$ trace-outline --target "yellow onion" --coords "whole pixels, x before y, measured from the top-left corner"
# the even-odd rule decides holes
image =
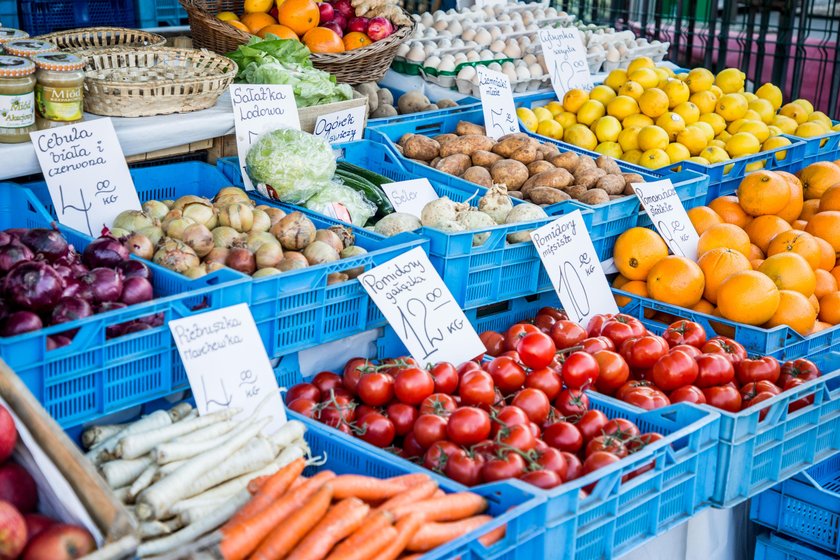
[[[148,260],[152,258],[154,254],[154,246],[150,240],[145,235],[138,233],[133,233],[124,242],[124,246],[133,254],[140,258]]]
[[[156,200],[150,200],[142,203],[142,210],[151,218],[159,221],[163,219],[170,209],[163,202]]]
[[[256,265],[258,269],[275,267],[282,261],[284,256],[282,248],[276,240],[270,243],[266,243],[259,247],[255,254]]]
[[[265,277],[271,276],[278,275],[282,273],[281,271],[275,268],[271,267],[259,269],[251,276],[255,279]]]
[[[253,224],[250,232],[268,232],[272,224],[270,219],[267,213],[262,210],[255,209],[252,211],[253,215]]]
[[[337,284],[349,280],[349,276],[347,274],[340,272],[333,272],[328,275],[328,280],[327,285]]]
[[[138,231],[137,233],[143,235],[149,239],[153,246],[157,246],[157,245],[164,236],[163,230],[159,227],[155,226],[151,226]]]
[[[286,216],[286,212],[278,208],[271,207],[263,205],[262,207],[258,207],[258,209],[264,212],[269,216],[270,222],[270,226],[269,231],[271,227],[272,227]]]
[[[191,219],[196,223],[205,225],[210,230],[214,229],[218,223],[218,218],[216,210],[210,203],[206,201],[194,202],[189,203],[183,207],[182,212],[183,216]]]
[[[217,196],[213,203],[216,208],[221,209],[232,204],[242,204],[247,206],[252,209],[255,205],[254,201],[246,196],[245,197],[235,194],[227,194],[229,195]]]
[[[247,237],[246,243],[249,250],[256,252],[264,243],[272,243],[279,244],[276,238],[271,234],[267,232],[251,232]]]
[[[227,268],[223,262],[212,262],[206,264],[206,270],[208,274],[222,269]]]
[[[316,230],[315,240],[324,242],[332,247],[336,252],[340,253],[344,248],[344,244],[337,234],[329,230]]]
[[[194,195],[185,195],[175,200],[171,208],[183,211],[186,206],[192,203],[203,203],[207,202],[207,199]]]
[[[191,279],[195,279],[204,276],[208,273],[205,264],[201,264],[194,267],[189,268],[188,270],[184,272],[184,275]]]
[[[239,232],[249,232],[253,224],[254,216],[251,208],[245,204],[239,203],[234,203],[222,208],[219,214],[219,225],[230,227]]]
[[[364,248],[357,246],[350,246],[341,251],[340,254],[341,259],[344,259],[356,257],[366,254],[367,252]],[[350,278],[357,278],[360,274],[364,272],[364,265],[342,271]]]
[[[313,241],[303,250],[303,255],[307,260],[310,265],[317,265],[336,261],[340,259],[338,252],[328,244],[321,241]]]
[[[300,212],[295,211],[284,217],[271,228],[271,233],[279,240],[284,250],[300,251],[305,248],[315,240],[316,229],[312,221]]]
[[[218,191],[214,199],[214,203],[215,202],[224,197],[232,197],[237,198],[241,201],[246,201],[251,199],[245,190],[241,188],[233,186],[229,186],[223,188]]]
[[[182,241],[192,248],[199,257],[203,257],[209,253],[214,247],[214,239],[212,234],[208,228],[203,224],[199,223],[195,223],[188,226],[183,232]]]
[[[301,253],[292,251],[285,251],[283,260],[275,267],[284,272],[292,270],[307,268],[309,264],[306,258]]]
[[[224,263],[229,253],[229,249],[225,248],[214,247],[204,258],[204,263],[210,265],[208,264],[216,262],[219,263]]]
[[[170,221],[164,229],[167,237],[174,239],[183,240],[183,236],[185,231],[188,226],[195,224],[195,223],[191,218],[183,217]]]
[[[125,210],[117,215],[112,224],[112,229],[122,229],[130,232],[134,232],[144,228],[155,225],[155,220],[143,212],[138,210]]]
[[[221,226],[212,230],[212,234],[214,241],[214,246],[217,247],[230,249],[235,244],[242,241],[245,237],[234,229],[227,226]]]
[[[183,273],[189,269],[198,266],[200,262],[199,258],[191,248],[181,241],[176,239],[165,238],[154,255],[153,262],[176,272]]]
[[[340,225],[334,225],[327,228],[331,231],[337,235],[341,240],[343,244],[343,248],[345,248],[355,245],[355,235],[351,227]]]

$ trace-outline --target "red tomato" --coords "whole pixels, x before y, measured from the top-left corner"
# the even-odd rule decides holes
[[[501,354],[505,349],[505,340],[504,336],[494,331],[485,331],[478,335],[485,347],[485,352],[489,355],[495,357]]]
[[[322,407],[318,414],[318,419],[322,422],[330,426],[335,427],[352,422],[357,418],[357,413],[355,409],[355,403],[348,397],[339,396],[333,398],[329,401],[322,403]]]
[[[685,352],[694,358],[696,358],[704,353],[697,347],[683,344],[684,345],[679,345],[672,347],[670,351],[675,351],[680,350]]]
[[[543,432],[542,439],[551,447],[563,451],[574,453],[580,450],[584,442],[583,436],[577,426],[568,422],[563,421],[559,421],[547,427]]]
[[[581,416],[576,425],[586,442],[601,434],[604,427],[609,420],[604,413],[598,410],[589,410]]]
[[[694,385],[688,385],[679,388],[671,392],[669,396],[670,403],[687,402],[698,404],[706,404],[706,399],[701,389]]]
[[[556,472],[549,470],[538,470],[527,472],[520,477],[522,481],[530,484],[542,489],[550,489],[558,486],[563,483],[562,479]]]
[[[566,479],[568,467],[567,461],[562,452],[554,448],[549,447],[544,450],[539,452],[535,460],[543,469],[552,471],[558,474],[562,480]]]
[[[579,345],[583,340],[587,338],[587,334],[585,329],[577,323],[567,320],[558,320],[551,329],[550,335],[555,344],[557,349],[564,349],[573,347]]]
[[[568,317],[564,310],[553,307],[547,306],[542,308],[537,312],[537,316],[546,315],[551,317],[555,319],[556,321],[567,320]]]
[[[532,324],[526,323],[517,323],[509,328],[505,335],[505,342],[504,347],[506,351],[515,350],[519,340],[527,334],[533,332],[542,332]]]
[[[769,356],[756,359],[743,359],[735,364],[735,372],[738,383],[743,384],[765,380],[775,384],[779,380],[781,370],[779,362],[774,358]]]
[[[652,378],[656,386],[663,391],[671,391],[683,386],[693,384],[698,375],[698,367],[697,363],[691,356],[684,352],[680,351],[673,351],[660,358],[655,364],[652,369]]]
[[[356,417],[360,418],[365,415],[371,412],[381,413],[383,412],[382,408],[370,406],[365,404],[360,404],[356,406],[355,411]]]
[[[729,412],[738,412],[741,408],[742,398],[737,389],[730,385],[714,387],[707,388],[703,390],[707,404]]]
[[[465,446],[470,446],[489,437],[491,429],[491,423],[489,414],[485,411],[481,409],[473,407],[461,407],[452,412],[448,420],[446,431],[449,440],[458,445]]]
[[[418,458],[423,456],[425,451],[417,441],[413,431],[403,437],[402,452],[401,456],[408,458]]]
[[[343,388],[342,377],[332,372],[324,371],[319,373],[312,379],[312,384],[319,389],[322,401],[330,396],[330,390],[333,389]]]
[[[402,403],[392,403],[386,409],[385,413],[387,417],[393,423],[397,436],[403,436],[412,431],[414,423],[419,415],[417,409],[409,405]]]
[[[434,392],[439,393],[454,394],[457,389],[459,381],[459,375],[453,364],[446,362],[441,362],[432,367],[430,372],[434,382]]]
[[[502,449],[506,449],[511,447],[524,452],[530,451],[536,447],[536,438],[528,426],[515,425],[514,426],[502,428],[496,436],[496,440],[499,442]]]
[[[370,413],[359,419],[358,426],[360,429],[359,438],[377,447],[383,448],[391,445],[396,434],[393,422],[381,414],[377,413]]]
[[[593,356],[598,364],[599,368],[599,374],[596,381],[597,391],[607,394],[611,394],[627,382],[630,377],[630,370],[628,364],[622,356],[615,352],[607,350],[603,350],[594,353]]]
[[[620,458],[626,457],[628,453],[627,449],[619,438],[610,436],[605,436],[601,435],[594,438],[586,445],[584,456],[588,457],[597,452],[608,452],[614,454]]]
[[[481,483],[482,468],[485,463],[484,459],[481,455],[473,454],[459,448],[449,456],[444,467],[444,472],[449,478],[466,486],[474,486]]]
[[[782,390],[778,386],[771,382],[766,380],[755,382],[751,382],[744,385],[739,389],[743,399],[751,398],[756,395],[762,392],[768,392],[774,395],[780,394]]]
[[[372,365],[368,359],[357,357],[351,359],[345,364],[342,375],[343,385],[351,394],[356,395],[356,388],[361,377],[364,373],[372,371]]]
[[[447,420],[440,416],[429,414],[422,414],[416,419],[412,432],[413,433],[418,445],[424,449],[428,449],[432,444],[446,439],[447,433]]]
[[[503,394],[510,394],[515,392],[523,386],[526,376],[524,369],[511,357],[503,356],[494,359],[485,366],[487,372],[491,375],[494,385],[500,389]]]
[[[447,441],[441,441],[434,444],[427,450],[423,456],[423,465],[424,467],[437,472],[442,472],[449,457],[456,452],[460,450],[458,446],[451,442]]]
[[[582,467],[582,475],[585,475],[614,463],[620,461],[619,457],[611,453],[603,451],[597,451],[586,457]]]
[[[561,416],[565,417],[582,416],[589,408],[589,400],[587,395],[581,390],[565,389],[560,393],[555,401],[555,406]]]
[[[458,391],[461,400],[461,404],[465,406],[477,406],[485,408],[492,406],[496,399],[495,387],[492,377],[488,373],[481,370],[471,371],[469,376],[464,376],[461,381]]]
[[[302,383],[295,385],[288,390],[285,395],[285,403],[290,403],[301,398],[305,398],[316,402],[320,401],[321,395],[319,390],[315,385],[308,383]]]
[[[530,419],[524,410],[516,406],[504,406],[494,415],[491,433],[494,437],[501,428],[517,425],[526,426],[530,423]]]
[[[308,398],[302,397],[288,403],[287,408],[308,418],[313,419],[317,417],[317,403],[313,400]]]
[[[542,333],[549,334],[552,328],[557,321],[555,318],[549,315],[543,314],[542,315],[538,314],[534,319],[533,323]]]
[[[758,392],[760,393],[749,394],[742,397],[741,410],[744,410],[765,401],[771,399],[777,395],[769,392]],[[769,409],[763,409],[759,415],[759,421],[764,420]]]
[[[810,396],[801,398],[790,403],[788,408],[789,412],[793,412],[814,403],[814,395]],[[784,387],[784,391],[798,387],[806,383],[806,382],[798,378],[795,378],[788,380]]]
[[[613,317],[613,314],[597,314],[592,317],[589,322],[587,328],[587,333],[589,337],[599,336],[605,323]]]
[[[462,381],[466,374],[473,371],[477,371],[481,370],[481,366],[474,361],[467,361],[460,365],[457,370],[459,377],[459,382]]]
[[[471,448],[471,451],[482,456],[484,460],[489,460],[497,456],[498,450],[498,446],[496,442],[488,439],[478,443]]]
[[[562,388],[562,384],[560,376],[553,369],[547,368],[541,368],[530,371],[527,375],[524,385],[527,388],[533,388],[541,391],[547,396],[549,400],[553,400],[558,395]]]
[[[567,387],[571,389],[584,389],[590,387],[598,378],[600,369],[597,361],[590,353],[578,351],[569,355],[564,362],[561,374],[564,382]]]
[[[533,422],[531,422],[526,426],[533,435],[536,440],[540,440],[542,436],[542,432],[539,425]]]
[[[678,320],[670,325],[664,332],[662,336],[667,342],[669,346],[673,347],[679,345],[687,345],[699,348],[703,346],[707,339],[705,331],[701,325],[695,322],[687,320]]]
[[[494,458],[485,462],[481,469],[481,479],[486,483],[502,480],[520,477],[525,471],[526,464],[522,456],[514,452],[504,453],[502,458]]]
[[[584,352],[592,354],[600,350],[608,350],[615,351],[616,347],[612,340],[604,336],[596,336],[598,337],[585,338],[580,344]]]
[[[628,391],[623,398],[624,401],[646,410],[651,410],[661,408],[671,404],[667,396],[661,390],[650,387],[638,387]]]
[[[735,371],[733,364],[727,357],[719,353],[708,353],[699,355],[695,360],[698,367],[698,374],[695,381],[695,385],[700,388],[705,388],[729,383],[734,379]]]
[[[446,416],[457,408],[458,406],[455,400],[451,395],[440,393],[435,393],[426,398],[420,406],[420,414],[435,414],[443,416]]]
[[[515,394],[511,404],[522,409],[531,421],[537,424],[542,424],[547,420],[550,410],[551,404],[546,394],[539,390],[526,388],[520,391]]]
[[[609,436],[613,436],[623,441],[637,437],[640,433],[639,429],[632,421],[622,418],[616,418],[608,421],[603,430],[603,434]]]
[[[625,400],[625,396],[632,390],[641,387],[653,387],[653,383],[648,380],[631,380],[626,383],[616,391],[615,397],[621,400]]]
[[[789,379],[801,379],[806,382],[817,378],[820,374],[818,367],[811,361],[807,359],[802,358],[785,362],[781,368],[781,374],[777,382],[779,386],[784,387],[787,383]]]
[[[630,367],[634,369],[646,369],[650,368],[662,357],[669,352],[670,348],[667,342],[661,337],[654,335],[648,335],[637,338],[632,338],[627,340],[621,345],[620,350],[621,355]]]
[[[612,340],[616,347],[620,347],[623,342],[631,338],[637,338],[642,337],[648,332],[643,324],[637,319],[629,315],[623,314],[617,314],[611,319],[605,322],[599,334]]]
[[[747,358],[747,353],[743,346],[735,341],[726,337],[716,336],[705,343],[701,348],[702,353],[719,353],[724,355],[734,363]]]
[[[362,376],[356,388],[358,396],[362,402],[371,406],[384,406],[394,399],[394,379],[390,375],[379,372],[375,373],[367,373]]]
[[[426,398],[435,392],[435,384],[432,375],[426,370],[413,367],[404,369],[397,374],[394,384],[394,391],[397,398],[400,402],[414,406],[421,404]]]
[[[567,472],[564,481],[571,481],[580,477],[583,473],[582,463],[576,455],[568,452],[561,452],[567,464]]]
[[[520,357],[521,362],[527,367],[531,369],[536,369],[546,367],[550,364],[555,355],[556,349],[554,342],[548,335],[542,332],[529,333],[519,339],[516,345],[516,350]]]

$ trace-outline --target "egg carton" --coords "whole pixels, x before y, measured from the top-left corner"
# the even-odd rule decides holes
[[[606,55],[603,53],[595,52],[593,53],[587,53],[587,63],[589,68],[590,74],[595,74],[601,71],[602,66],[606,60]],[[538,55],[542,55],[542,47],[540,43],[536,43],[527,49],[527,53]]]
[[[600,72],[607,73],[619,68],[627,68],[632,61],[637,58],[643,56],[648,56],[656,65],[665,59],[671,43],[662,43],[659,45],[650,45],[638,46],[634,49],[628,49],[628,54],[617,61],[607,61],[605,54],[605,59]]]
[[[540,77],[533,77],[529,79],[512,81],[511,86],[514,93],[518,93],[533,92],[550,86],[550,76],[546,74]],[[470,95],[480,99],[480,88],[478,84],[474,84],[471,80],[459,78],[456,81],[457,90],[464,95]]]
[[[559,25],[563,27],[568,27],[572,22],[566,17],[562,16],[543,19],[536,22],[540,29],[547,27],[557,27]],[[473,24],[477,27],[499,26],[510,25],[510,21],[488,21],[486,22],[480,22]],[[536,33],[536,31],[528,31],[532,33]],[[562,25],[567,24],[569,25]]]
[[[468,62],[460,64],[456,67],[454,71],[440,71],[434,68],[420,67],[419,74],[425,80],[429,82],[448,89],[456,89],[456,85],[457,75],[461,69],[467,66],[476,66],[481,65],[486,66],[495,62],[501,64],[508,62],[513,62],[513,59],[507,58],[502,59],[497,59],[482,61]]]

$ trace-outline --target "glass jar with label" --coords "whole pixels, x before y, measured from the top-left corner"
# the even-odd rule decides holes
[[[3,49],[6,54],[19,57],[30,58],[38,54],[49,53],[58,51],[57,46],[50,42],[46,41],[31,39],[16,39],[3,44]]]
[[[0,55],[0,143],[21,143],[30,141],[29,134],[37,130],[35,116],[35,97],[34,93],[36,82],[34,75],[36,69],[34,63],[24,58]]]
[[[35,89],[36,105],[36,122],[39,131],[82,121],[83,115],[84,60],[75,55],[57,52],[36,55],[31,58],[37,68],[36,76],[37,84]]]
[[[4,45],[6,43],[10,41],[21,39],[25,39],[29,37],[28,33],[19,29],[0,27],[0,45]]]

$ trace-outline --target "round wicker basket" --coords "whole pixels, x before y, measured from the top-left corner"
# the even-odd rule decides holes
[[[104,116],[136,117],[196,111],[211,107],[232,82],[237,72],[237,65],[231,59],[203,50],[159,47],[115,48],[82,52],[86,60],[84,105],[87,112]]]
[[[166,40],[162,35],[134,29],[114,27],[94,27],[69,30],[52,33],[36,37],[36,39],[50,41],[62,50],[73,51],[120,47],[137,47],[160,46],[165,44]]]

